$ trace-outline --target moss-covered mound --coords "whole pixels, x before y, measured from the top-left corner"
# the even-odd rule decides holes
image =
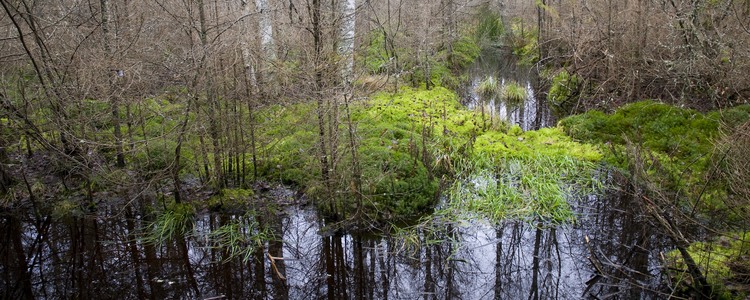
[[[708,192],[704,187],[708,169],[714,166],[714,144],[722,135],[722,124],[729,131],[750,118],[748,106],[742,106],[723,111],[718,111],[705,114],[691,109],[681,108],[649,100],[633,103],[622,107],[611,114],[606,114],[599,111],[592,111],[562,119],[560,124],[568,135],[580,141],[599,144],[604,150],[606,160],[612,165],[629,174],[633,166],[633,152],[640,153],[642,163],[647,175],[656,178],[665,188],[686,193],[689,197]]]
[[[712,295],[708,295],[713,299],[746,299],[749,293],[747,287],[750,282],[750,263],[748,259],[750,255],[750,243],[747,238],[747,232],[739,235],[733,234],[712,242],[695,242],[687,250],[706,278],[711,288]],[[689,288],[692,284],[686,265],[679,251],[674,250],[665,255],[669,266],[669,278],[677,287],[679,293],[690,294]]]
[[[383,93],[376,95],[365,105],[357,108],[353,115],[353,120],[358,123],[358,131],[361,132],[359,146],[362,169],[362,188],[368,199],[365,204],[387,216],[391,215],[414,216],[416,212],[422,212],[431,207],[438,196],[437,191],[439,174],[435,171],[433,152],[440,146],[437,140],[444,136],[450,136],[463,141],[478,129],[474,121],[474,114],[462,108],[455,93],[443,88],[437,88],[430,90],[416,90],[406,88],[395,94]]]
[[[573,211],[570,206],[570,198],[577,193],[586,193],[596,180],[594,173],[601,155],[594,146],[575,142],[564,134],[560,128],[547,128],[536,131],[524,132],[514,125],[507,132],[489,131],[477,137],[461,180],[454,184],[451,197],[451,214],[468,213],[478,215],[495,222],[510,218],[533,220],[556,223],[568,222],[575,218]]]
[[[339,125],[339,147],[334,176],[334,200],[329,199],[320,178],[318,151],[317,119],[311,118],[314,108],[308,104],[269,108],[259,114],[265,147],[261,151],[261,175],[270,180],[280,180],[301,186],[311,195],[320,199],[324,211],[332,209],[344,216],[355,214],[357,208],[372,220],[409,220],[431,210],[445,190],[441,186],[449,189],[451,207],[467,212],[466,208],[491,218],[543,216],[548,219],[569,220],[571,212],[566,200],[572,192],[571,184],[581,178],[591,178],[586,174],[595,168],[594,163],[602,157],[593,146],[578,143],[566,136],[560,127],[524,132],[519,127],[496,124],[482,128],[480,115],[463,107],[454,92],[439,86],[431,90],[403,88],[397,93],[380,93],[352,105],[351,117],[356,135],[357,164],[361,177],[356,182],[346,122]],[[490,174],[492,189],[468,189],[466,183],[475,179],[479,174]]]
[[[455,93],[439,88],[430,91],[406,89],[397,94],[381,94],[373,98],[365,109],[358,111],[355,118],[369,133],[363,139],[360,150],[366,163],[364,178],[376,203],[392,203],[391,207],[404,208],[404,202],[410,203],[407,210],[399,209],[393,213],[406,212],[419,207],[428,207],[435,200],[436,176],[451,181],[449,203],[445,208],[453,214],[477,214],[494,221],[510,218],[538,218],[554,221],[569,221],[573,216],[568,201],[576,182],[591,180],[590,172],[596,168],[595,163],[602,155],[592,146],[575,142],[564,134],[560,128],[548,128],[537,131],[524,132],[517,126],[509,127],[499,123],[483,131],[479,125],[482,117],[458,104]],[[394,158],[401,158],[400,168],[393,168]],[[403,196],[412,197],[407,201]]]
[[[619,109],[615,113],[608,115],[598,111],[593,111],[563,119],[560,123],[568,134],[577,139],[601,143],[627,144],[626,142],[642,143],[645,148],[663,153],[669,156],[682,159],[696,158],[710,152],[712,148],[712,141],[719,135],[720,119],[713,115],[705,115],[694,110],[680,108],[653,101],[642,101],[627,105]]]
[[[697,224],[703,228],[711,228],[716,236],[722,236],[717,241],[692,243],[687,250],[712,289],[710,297],[721,299],[744,299],[747,294],[748,279],[747,250],[747,239],[731,232],[737,228],[746,228],[746,213],[750,205],[747,200],[738,200],[740,195],[734,187],[732,180],[738,178],[746,178],[746,168],[737,168],[731,163],[739,161],[732,156],[740,152],[729,151],[745,145],[741,138],[750,118],[750,106],[745,105],[726,110],[704,113],[651,101],[643,101],[624,106],[611,114],[593,111],[563,119],[560,124],[568,134],[577,139],[600,145],[607,161],[629,177],[654,211],[667,211],[658,214],[668,215],[672,223],[685,227],[689,224]],[[677,293],[688,295],[702,288],[696,288],[698,280],[691,277],[683,260],[684,254],[674,250],[668,254],[667,268]]]

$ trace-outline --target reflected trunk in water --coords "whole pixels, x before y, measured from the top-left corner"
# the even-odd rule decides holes
[[[425,300],[432,299],[436,298],[435,289],[435,284],[433,276],[432,265],[433,259],[432,251],[432,247],[426,247],[425,252],[425,271],[424,290],[423,294]]]
[[[347,299],[347,289],[346,278],[347,278],[345,261],[342,244],[342,237],[338,235],[324,237],[322,238],[326,277],[327,289],[326,293],[328,299]]]
[[[142,265],[138,242],[134,233],[136,232],[135,226],[133,208],[129,206],[126,210],[125,218],[128,237],[129,253],[133,262],[133,268],[136,281],[136,291],[139,299],[147,299],[142,273]]]
[[[34,299],[34,295],[29,267],[24,247],[24,231],[22,227],[22,223],[17,216],[11,215],[4,218],[0,228],[4,235],[2,246],[0,246],[0,256],[2,260],[2,266],[3,282],[1,286],[3,291],[2,295],[4,299]]]
[[[366,296],[365,289],[368,284],[367,279],[368,277],[364,265],[366,261],[364,256],[362,236],[353,236],[353,250],[354,268],[353,272],[354,282],[354,295],[355,299],[368,299]]]
[[[271,230],[273,233],[274,238],[268,243],[268,251],[271,261],[271,274],[273,281],[273,299],[289,299],[289,292],[286,280],[287,274],[283,251],[283,236],[284,236],[282,220],[281,218],[274,218],[271,221]]]
[[[214,231],[244,215],[198,214],[195,221],[195,231],[157,246],[140,238],[149,228],[151,214],[141,214],[135,208],[124,213],[103,211],[80,218],[61,220],[37,216],[32,210],[13,212],[2,219],[3,236],[7,242],[0,244],[2,269],[2,297],[15,299],[32,298],[42,299],[109,296],[120,299],[188,299],[223,295],[228,299],[349,299],[563,299],[613,296],[634,299],[660,297],[659,251],[667,251],[663,237],[653,234],[639,211],[637,203],[624,193],[614,193],[605,197],[590,196],[570,200],[579,217],[575,225],[529,224],[518,220],[495,226],[479,221],[448,225],[419,232],[419,247],[403,248],[401,241],[386,237],[346,234],[321,235],[322,222],[312,210],[288,207],[283,215],[267,214],[253,218],[277,238],[254,250],[247,262],[240,257],[230,258],[226,247],[213,247],[206,239]],[[587,257],[598,263],[599,269],[587,261]]]
[[[539,290],[538,279],[540,270],[539,267],[539,255],[541,243],[542,229],[542,224],[538,223],[536,227],[535,241],[533,249],[532,276],[532,280],[531,287],[529,293],[529,300],[539,300]]]

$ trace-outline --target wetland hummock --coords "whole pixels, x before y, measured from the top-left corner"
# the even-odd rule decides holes
[[[750,0],[675,1],[267,0],[244,1],[0,0],[0,299],[668,299],[749,299],[750,295],[750,59]]]

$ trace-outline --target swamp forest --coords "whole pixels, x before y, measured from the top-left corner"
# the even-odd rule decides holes
[[[750,80],[750,0],[58,0],[0,0],[0,299],[747,299],[750,295]]]

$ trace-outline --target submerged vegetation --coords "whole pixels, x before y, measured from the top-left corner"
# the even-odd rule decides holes
[[[504,102],[511,106],[516,107],[523,105],[524,101],[527,97],[527,92],[525,87],[514,81],[510,81],[505,84],[502,91],[501,95]]]
[[[150,233],[146,235],[150,240],[150,242],[161,245],[168,242],[173,238],[182,237],[186,235],[192,234],[196,211],[192,205],[186,204],[179,204],[173,203],[167,207],[160,213],[157,216],[156,220],[150,224]]]
[[[543,221],[547,223],[565,223],[573,221],[575,217],[569,203],[572,198],[578,195],[595,192],[596,180],[595,172],[600,155],[592,146],[575,143],[557,128],[549,128],[538,131],[521,132],[514,126],[509,133],[489,132],[479,136],[474,144],[473,152],[462,169],[461,180],[456,181],[452,189],[449,207],[450,214],[461,214],[478,215],[494,222],[499,222],[509,219],[524,219],[530,221]]]
[[[256,248],[261,247],[264,242],[272,238],[266,228],[259,224],[254,211],[249,211],[243,214],[223,216],[218,228],[214,228],[207,232],[197,231],[195,222],[204,218],[197,218],[196,209],[194,205],[172,203],[162,210],[153,211],[155,219],[149,223],[147,231],[141,236],[144,242],[160,246],[184,243],[188,240],[193,240],[205,247],[224,249],[222,260],[228,261],[238,257],[244,262],[249,261],[254,253]]]

